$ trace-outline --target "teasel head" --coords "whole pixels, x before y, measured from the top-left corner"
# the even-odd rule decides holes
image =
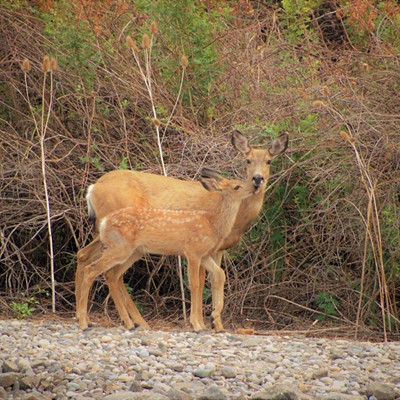
[[[24,72],[25,73],[29,73],[31,69],[31,65],[29,60],[26,58],[25,58],[22,63],[22,69]]]
[[[341,129],[340,134],[345,140],[350,142],[353,143],[355,142],[355,139],[349,135],[346,131],[342,130]]]
[[[130,48],[135,52],[137,53],[139,49],[138,48],[135,42],[132,38],[131,36],[127,36],[126,41],[127,44],[129,48]]]
[[[157,35],[158,31],[157,24],[154,22],[152,22],[150,26],[150,32],[155,35],[156,33]]]
[[[312,104],[313,108],[324,108],[325,106],[324,102],[320,100],[315,100]]]
[[[46,73],[50,71],[50,57],[46,55],[47,56],[44,56],[42,65],[42,69],[44,73]]]
[[[153,121],[153,123],[156,127],[160,127],[161,126],[161,122],[160,119],[156,118],[153,118],[152,123]]]
[[[328,96],[331,94],[331,89],[327,86],[323,86],[322,89],[323,93]]]
[[[370,67],[368,63],[364,62],[363,64],[362,62],[362,69],[367,72],[370,71]]]
[[[50,60],[50,70],[51,72],[55,72],[57,70],[58,66],[57,60],[55,58],[51,57]]]
[[[181,60],[181,66],[185,69],[188,65],[189,64],[186,55],[182,55]]]
[[[149,35],[145,34],[143,35],[142,44],[145,49],[150,49],[150,39]]]

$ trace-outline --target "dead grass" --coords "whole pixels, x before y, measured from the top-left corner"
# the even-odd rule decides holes
[[[275,162],[263,212],[252,230],[224,261],[227,273],[225,319],[234,328],[248,324],[262,332],[298,330],[325,333],[312,325],[317,318],[348,335],[395,335],[399,328],[398,314],[400,263],[399,242],[400,140],[399,55],[379,43],[367,53],[341,47],[336,49],[305,41],[299,47],[287,42],[279,26],[272,24],[266,39],[258,21],[248,20],[229,28],[217,41],[223,71],[208,96],[221,98],[207,121],[197,119],[192,110],[181,103],[176,109],[167,130],[161,133],[166,173],[192,180],[204,164],[233,175],[242,175],[243,167],[228,142],[232,128],[237,127],[251,137],[270,136],[282,130],[290,130],[290,148],[286,155]],[[113,42],[113,53],[108,52],[97,42],[104,63],[95,66],[96,74],[90,89],[85,83],[84,71],[59,68],[54,77],[54,100],[45,141],[45,154],[53,239],[58,313],[74,310],[74,273],[77,249],[91,241],[91,232],[86,219],[84,192],[102,173],[122,166],[161,173],[150,102],[141,78],[122,40]],[[40,62],[51,44],[43,36],[41,23],[29,13],[5,8],[0,14],[1,54],[0,185],[0,241],[2,312],[11,315],[10,303],[33,297],[39,301],[38,311],[49,310],[50,272],[45,200],[41,175],[40,145],[29,108],[38,109],[42,103]],[[129,271],[125,279],[149,319],[168,318],[173,321],[181,320],[181,299],[175,260],[153,258]],[[154,103],[170,113],[174,108],[176,93],[170,93],[155,69]],[[108,292],[100,280],[91,297],[96,306],[104,307]],[[26,57],[31,61],[32,69],[28,76],[29,102],[24,93],[24,82],[21,64]],[[120,35],[116,21],[103,31],[103,40]],[[54,56],[65,56],[68,49],[54,49]],[[316,301],[325,292],[325,303]],[[352,140],[344,140],[341,130]]]

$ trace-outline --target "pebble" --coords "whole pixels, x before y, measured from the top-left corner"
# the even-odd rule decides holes
[[[248,399],[327,400],[394,400],[400,398],[400,342],[383,343],[359,342],[299,336],[278,336],[244,335],[229,333],[204,333],[198,334],[188,331],[156,331],[144,330],[128,331],[122,327],[110,328],[97,327],[82,332],[74,323],[0,320],[0,399],[45,400],[53,399],[68,400],[100,399],[117,400],[137,399],[160,400],[244,400]]]

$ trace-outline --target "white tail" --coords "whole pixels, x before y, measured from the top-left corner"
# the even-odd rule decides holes
[[[85,268],[82,283],[79,321],[86,321],[88,294],[94,280],[98,275],[128,261],[132,263],[148,253],[167,255],[180,255],[186,257],[188,264],[188,274],[191,293],[191,314],[190,321],[194,330],[198,331],[205,328],[200,322],[201,318],[198,314],[202,309],[199,296],[200,276],[200,266],[201,262],[211,275],[212,286],[217,294],[222,293],[225,280],[225,275],[223,271],[212,259],[211,255],[218,250],[224,238],[228,236],[233,226],[242,200],[246,199],[259,191],[251,182],[242,182],[235,180],[227,180],[210,170],[204,168],[201,183],[209,192],[217,192],[217,196],[207,193],[213,204],[213,211],[195,210],[175,210],[138,208],[130,207],[121,209],[111,213],[101,221],[99,231],[100,241],[103,246],[103,254],[99,259]],[[223,307],[223,297],[219,296],[214,302],[214,314],[220,314]]]
[[[193,181],[183,181],[170,177],[134,171],[118,170],[107,173],[103,176],[92,186],[88,195],[88,201],[92,210],[92,220],[100,221],[110,213],[127,207],[184,210],[199,210],[212,211],[215,192],[205,192],[200,183]],[[259,193],[243,200],[238,213],[240,217],[236,219],[230,233],[223,241],[220,248],[212,256],[215,263],[220,266],[222,257],[222,251],[236,244],[258,215],[263,205],[264,193],[270,172],[270,165],[273,159],[280,154],[284,153],[288,145],[288,134],[283,134],[273,141],[270,146],[257,148],[250,145],[245,137],[240,132],[236,131],[232,133],[232,144],[243,156],[247,162],[246,170],[248,182],[252,182],[255,188],[260,188]],[[132,329],[135,325],[148,326],[147,322],[143,319],[127,291],[123,281],[123,276],[126,270],[133,264],[129,260],[107,271],[104,275],[118,312],[128,329]],[[102,246],[97,236],[90,244],[78,252],[78,261],[76,273],[76,312],[78,319],[82,313],[80,309],[83,272],[87,265],[97,260],[101,256]],[[217,315],[212,322],[217,331],[223,330],[221,318]],[[200,272],[200,297],[205,279],[204,260]],[[88,319],[79,322],[80,327],[86,328],[89,323]],[[202,312],[199,312],[200,324],[204,326]],[[223,296],[223,291],[212,298]],[[213,293],[218,289],[212,288]]]

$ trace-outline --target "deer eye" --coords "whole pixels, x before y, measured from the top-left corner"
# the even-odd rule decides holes
[[[240,189],[241,187],[242,186],[238,185],[234,187],[235,192],[236,191]]]
[[[270,165],[268,164],[271,164],[272,160],[268,160],[267,159],[266,164]]]
[[[251,162],[251,160],[247,159],[246,162],[248,164],[252,163]]]

